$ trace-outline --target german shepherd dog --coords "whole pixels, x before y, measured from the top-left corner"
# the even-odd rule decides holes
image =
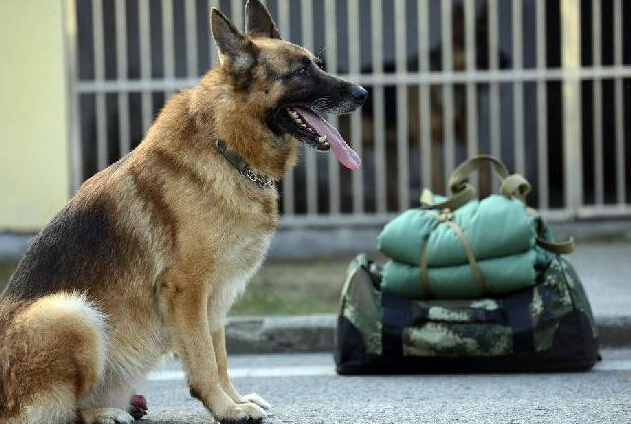
[[[301,142],[320,151],[331,149],[342,164],[351,169],[359,167],[359,158],[321,115],[349,113],[361,106],[368,93],[361,87],[336,78],[319,68],[319,60],[306,50],[282,39],[268,11],[258,0],[249,0],[246,6],[246,33],[242,33],[216,9],[211,10],[212,34],[220,53],[220,64],[203,76],[193,89],[180,91],[167,103],[139,146],[125,157],[86,181],[67,205],[39,234],[20,262],[0,300],[0,423],[131,423],[134,419],[130,413],[130,398],[140,381],[163,356],[175,351],[186,369],[190,391],[221,422],[256,422],[264,418],[268,403],[255,394],[241,396],[229,381],[223,321],[230,307],[262,262],[279,219],[275,181],[294,166]]]

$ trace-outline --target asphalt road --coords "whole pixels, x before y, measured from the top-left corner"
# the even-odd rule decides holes
[[[230,357],[230,368],[234,383],[242,393],[256,392],[273,404],[270,416],[263,422],[271,424],[282,423],[350,423],[392,424],[407,423],[591,423],[622,424],[631,423],[631,350],[604,350],[602,362],[591,372],[552,374],[459,375],[376,377],[340,377],[335,375],[331,355],[323,354],[279,355],[243,355]],[[147,424],[159,424],[209,423],[214,421],[197,400],[190,398],[179,363],[171,361],[160,370],[151,374],[142,391],[147,397],[150,411],[143,421]]]

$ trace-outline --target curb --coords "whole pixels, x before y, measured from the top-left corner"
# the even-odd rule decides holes
[[[291,316],[283,317],[279,316],[265,317],[237,317],[229,318],[226,327],[226,343],[228,351],[235,353],[252,353],[315,352],[332,351],[334,344],[334,332],[336,321],[336,315],[311,315],[307,316]]]
[[[608,347],[631,347],[631,316],[596,316],[595,319],[598,329],[601,346]]]
[[[226,340],[228,351],[232,353],[285,353],[332,352],[334,347],[334,332],[337,319],[336,315],[328,314],[327,315],[251,317],[229,317],[226,327]],[[597,316],[596,321],[598,328],[601,347],[631,347],[631,316]]]

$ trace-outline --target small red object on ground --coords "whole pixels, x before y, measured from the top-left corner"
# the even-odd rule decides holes
[[[130,403],[131,407],[130,410],[130,414],[137,420],[141,419],[145,414],[146,416],[148,410],[146,398],[142,395],[135,394],[131,396]]]

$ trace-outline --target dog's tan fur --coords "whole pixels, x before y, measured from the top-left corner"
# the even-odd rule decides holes
[[[300,143],[289,135],[278,136],[267,127],[265,114],[290,87],[281,79],[270,81],[265,74],[283,71],[296,56],[314,57],[308,51],[289,43],[251,33],[249,39],[266,59],[267,70],[256,66],[248,76],[236,75],[231,69],[235,59],[222,53],[220,66],[208,72],[195,88],[177,93],[166,105],[138,148],[116,163],[86,181],[68,205],[43,232],[18,267],[0,302],[0,423],[61,423],[77,418],[87,423],[129,422],[130,417],[125,411],[134,388],[161,357],[175,350],[186,368],[191,391],[218,420],[262,419],[266,402],[255,395],[241,397],[228,378],[223,318],[262,261],[279,220],[276,188],[261,188],[242,176],[211,144],[219,138],[261,173],[277,180],[295,164]],[[275,27],[263,5],[251,0],[245,11],[253,25]],[[213,33],[219,24],[226,28],[225,18],[213,10]],[[71,236],[67,251],[47,252]]]

